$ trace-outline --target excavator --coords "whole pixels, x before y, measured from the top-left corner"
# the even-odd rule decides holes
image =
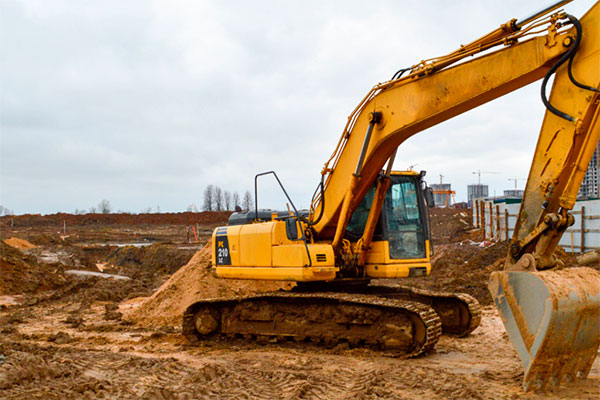
[[[273,170],[255,176],[255,210],[231,214],[228,225],[216,228],[212,236],[212,266],[215,276],[225,279],[276,280],[297,282],[293,290],[199,301],[189,305],[183,316],[183,334],[191,341],[226,337],[272,342],[290,340],[331,345],[339,342],[382,349],[388,354],[416,356],[433,349],[442,333],[465,336],[478,327],[482,316],[478,302],[468,294],[427,291],[400,284],[401,278],[430,275],[432,248],[427,206],[432,206],[432,191],[424,181],[425,172],[392,170],[397,148],[408,138],[442,122],[541,79],[541,95],[546,111],[504,269],[491,274],[489,288],[510,339],[525,366],[523,389],[541,388],[588,375],[600,342],[600,272],[584,267],[558,269],[554,251],[563,233],[575,220],[570,212],[600,135],[600,6],[597,1],[580,20],[561,9],[569,0],[562,0],[521,20],[513,19],[480,38],[444,56],[424,60],[411,67],[400,69],[390,79],[373,87],[351,113],[337,145],[323,169],[309,209],[298,210]],[[270,175],[278,182],[289,202],[286,212],[258,210],[258,180]],[[548,97],[546,86],[553,77],[551,93]]]

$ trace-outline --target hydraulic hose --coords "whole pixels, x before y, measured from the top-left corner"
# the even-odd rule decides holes
[[[321,203],[320,205],[321,207],[319,215],[316,220],[312,221],[308,220],[304,221],[310,226],[313,226],[317,224],[322,218],[324,213],[325,202],[324,189],[324,175],[321,175],[321,180],[315,191],[313,195],[313,201],[316,196],[317,192],[320,188]]]
[[[404,68],[399,70],[395,73],[394,74],[391,79],[392,81],[398,79],[406,72],[411,70],[411,68]]]
[[[583,89],[598,92],[598,90],[592,87],[582,84],[575,80],[572,73],[572,63],[581,41],[582,35],[582,28],[578,19],[571,15],[567,14],[570,23],[575,27],[577,35],[574,42],[569,49],[551,68],[544,77],[541,88],[541,95],[543,103],[549,111],[558,116],[573,123],[576,119],[570,115],[555,108],[548,100],[546,96],[546,86],[549,79],[563,63],[569,60],[568,67],[568,74],[569,78],[574,85]]]
[[[572,73],[572,65],[574,57],[574,54],[573,57],[569,58],[568,69],[568,74],[569,78],[574,85],[580,88],[596,92],[600,92],[600,90],[593,87],[582,84],[575,79]],[[577,36],[575,41],[574,46],[577,50],[581,41],[582,35],[582,28],[581,24],[578,19],[570,15],[566,15],[574,26],[577,32]]]

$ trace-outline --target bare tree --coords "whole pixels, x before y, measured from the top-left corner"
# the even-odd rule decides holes
[[[1,205],[0,206],[0,216],[3,215],[7,216],[12,215],[14,215],[14,212],[11,210]]]
[[[231,210],[232,202],[232,196],[230,192],[225,190],[223,193],[224,210],[229,211],[227,210]]]
[[[238,192],[237,191],[233,193],[232,203],[232,209],[234,209],[234,210],[238,207],[240,207],[240,197]]]
[[[214,185],[210,184],[205,188],[203,196],[204,197],[203,208],[204,211],[214,211],[215,206],[214,195],[214,189],[215,189]]]
[[[103,199],[98,205],[97,207],[100,213],[104,214],[108,214],[111,213],[111,205],[109,201],[105,199]]]
[[[215,210],[218,211],[223,211],[223,202],[224,204],[223,197],[223,192],[221,188],[217,186],[216,185],[214,190]]]
[[[92,206],[91,208],[90,206],[89,213],[90,213],[94,214],[98,212],[97,211],[96,207]]]
[[[252,194],[247,190],[244,195],[242,203],[242,208],[247,211],[253,209],[254,207],[254,202]]]
[[[189,212],[197,213],[198,211],[198,210],[197,206],[193,203],[187,207],[186,211]]]

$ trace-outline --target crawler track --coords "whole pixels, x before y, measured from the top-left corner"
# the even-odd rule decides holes
[[[441,292],[400,285],[395,283],[387,284],[368,284],[368,281],[358,282],[347,282],[323,283],[325,282],[305,283],[294,288],[298,292],[322,292],[351,293],[393,299],[397,299],[425,304],[433,308],[437,313],[441,320],[443,333],[461,337],[469,334],[478,327],[481,321],[481,308],[478,301],[473,297],[465,293]]]
[[[189,305],[183,316],[183,333],[189,341],[208,340],[223,336],[273,341],[280,340],[310,341],[316,343],[333,344],[343,340],[354,346],[365,346],[392,351],[396,354],[415,356],[434,348],[442,332],[441,320],[434,309],[427,305],[398,298],[376,296],[365,294],[333,293],[302,293],[280,292],[244,297],[206,300]]]
[[[443,333],[460,336],[465,336],[469,334],[478,327],[481,321],[481,308],[477,300],[473,297],[464,293],[440,292],[399,285],[368,285],[366,292],[387,298],[396,298],[419,302],[431,306],[437,313],[441,319]]]

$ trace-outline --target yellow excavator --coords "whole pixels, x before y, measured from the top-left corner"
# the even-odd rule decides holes
[[[547,108],[504,271],[492,273],[489,288],[507,331],[524,364],[524,389],[559,384],[562,379],[587,377],[600,342],[600,273],[590,268],[568,268],[556,271],[553,253],[563,232],[574,222],[570,211],[599,138],[600,50],[600,7],[597,3],[579,20],[560,9],[570,0],[558,2],[522,20],[513,19],[493,31],[445,56],[425,60],[395,73],[390,80],[375,86],[354,109],[330,159],[326,162],[309,210],[298,211],[273,171],[255,177],[255,210],[232,214],[228,225],[214,229],[213,238],[213,270],[220,279],[283,280],[298,282],[293,290],[242,297],[210,299],[191,304],[183,315],[183,333],[193,341],[223,336],[279,340],[311,341],[330,345],[344,340],[354,346],[371,346],[413,356],[432,350],[442,332],[461,336],[469,333],[480,324],[480,309],[475,299],[466,294],[425,291],[398,284],[374,284],[380,278],[397,279],[430,273],[432,250],[426,204],[432,205],[432,192],[424,180],[424,172],[391,171],[397,147],[414,134],[540,79],[542,100]],[[257,181],[266,175],[274,176],[291,204],[286,212],[259,211]],[[552,92],[548,98],[546,85],[553,76]]]

